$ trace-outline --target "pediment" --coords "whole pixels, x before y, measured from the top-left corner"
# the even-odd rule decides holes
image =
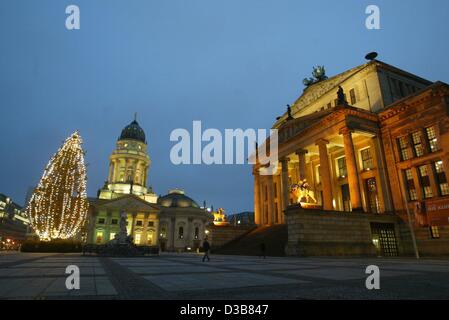
[[[121,210],[146,212],[151,211],[161,211],[158,205],[145,201],[135,196],[128,195],[122,197],[111,200],[106,201],[99,204],[95,206],[99,209]]]

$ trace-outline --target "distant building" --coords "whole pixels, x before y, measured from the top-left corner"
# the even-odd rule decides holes
[[[0,247],[5,247],[5,246],[14,242],[15,244],[23,242],[25,240],[29,225],[29,221],[26,215],[22,210],[22,207],[16,203],[10,198],[3,194],[0,194]]]
[[[254,214],[254,212],[252,212],[246,211],[248,212],[244,212],[233,214],[229,216],[228,217],[229,224],[232,225],[236,226],[243,225],[241,226],[255,225]]]
[[[213,216],[205,209],[201,209],[194,200],[185,195],[184,191],[179,189],[170,190],[166,196],[158,197],[148,186],[148,172],[151,162],[148,154],[145,133],[136,120],[123,129],[110,158],[109,176],[103,188],[99,190],[98,197],[89,199],[90,205],[85,235],[86,243],[104,244],[113,239],[119,231],[120,216],[122,211],[127,214],[128,234],[136,245],[160,246],[163,251],[176,251],[193,250],[200,247],[207,234],[206,227],[213,222]]]

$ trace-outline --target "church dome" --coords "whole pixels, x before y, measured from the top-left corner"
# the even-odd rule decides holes
[[[129,140],[127,139],[136,140],[145,143],[146,143],[146,139],[145,134],[142,128],[141,128],[136,120],[132,122],[122,130],[119,140]]]
[[[176,189],[174,190],[170,190],[168,194],[159,198],[157,203],[163,207],[167,207],[167,208],[171,207],[182,208],[199,208],[199,206],[195,201],[184,194],[184,191]]]

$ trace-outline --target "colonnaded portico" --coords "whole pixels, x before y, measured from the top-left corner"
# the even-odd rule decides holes
[[[285,219],[283,213],[287,206],[299,202],[304,206],[312,206],[325,210],[382,213],[392,211],[391,193],[387,181],[386,167],[379,136],[379,129],[377,115],[361,109],[346,105],[340,105],[330,110],[324,110],[302,117],[286,121],[279,129],[279,163],[277,172],[271,176],[260,175],[257,163],[253,170],[255,185],[255,211],[256,223],[260,225],[284,223]],[[303,202],[293,197],[291,190],[291,185],[302,185],[305,183],[309,185],[309,197],[312,201]]]

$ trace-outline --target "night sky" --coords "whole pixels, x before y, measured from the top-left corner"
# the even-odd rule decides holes
[[[201,204],[203,200],[230,213],[253,209],[253,180],[250,165],[172,165],[168,156],[174,143],[169,140],[170,131],[177,128],[192,129],[192,120],[201,120],[204,128],[270,128],[277,116],[285,112],[285,105],[294,101],[303,91],[302,79],[310,76],[313,66],[324,65],[329,77],[363,63],[365,54],[371,51],[379,51],[378,59],[431,80],[449,82],[449,1],[376,1],[347,0],[343,1],[183,0],[144,1],[140,0],[0,0],[0,192],[10,196],[19,204],[23,204],[27,189],[37,183],[49,158],[73,131],[79,130],[83,138],[88,166],[88,194],[93,197],[107,178],[109,156],[123,127],[130,123],[137,111],[139,123],[146,132],[152,164],[148,180],[157,194],[166,194],[169,188],[180,187]],[[72,3],[78,5],[81,11],[81,30],[69,31],[65,28],[65,8]],[[371,3],[381,8],[381,30],[366,30],[365,25],[365,8]]]

